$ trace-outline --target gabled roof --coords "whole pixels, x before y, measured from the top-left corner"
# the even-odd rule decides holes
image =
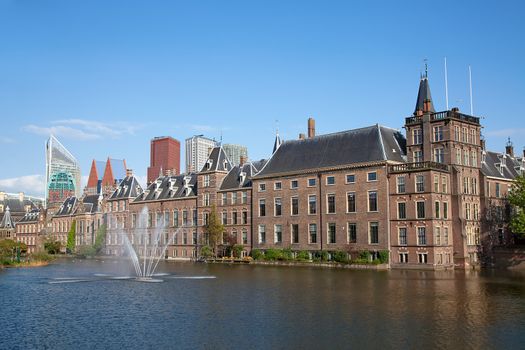
[[[282,141],[277,131],[276,136],[274,143],[272,154],[276,152],[275,151],[279,148],[282,143]]]
[[[405,162],[406,146],[406,140],[400,131],[377,125],[362,128],[318,136],[301,140],[285,141],[273,155],[259,173],[255,177],[265,176],[284,173],[297,173],[308,170],[343,166],[360,163],[383,161]]]
[[[101,197],[98,193],[94,195],[87,195],[82,198],[82,203],[84,207],[84,212],[89,213],[95,213],[101,210],[100,205],[99,207]]]
[[[421,77],[415,109],[414,114],[416,114],[418,110],[419,111],[424,111],[424,105],[425,101],[429,101],[430,103],[430,108],[428,112],[430,112],[435,113],[429,85],[428,78],[425,73],[425,75]]]
[[[206,162],[200,172],[221,171],[226,172],[231,171],[232,165],[225,152],[221,145],[213,148]]]
[[[483,157],[482,165],[481,170],[484,175],[487,176],[510,180],[514,179],[520,175],[520,169],[525,170],[525,164],[522,158],[517,157],[513,157],[507,154],[500,153],[488,151],[485,151]]]
[[[23,218],[18,221],[18,223],[28,223],[37,222],[39,221],[40,211],[39,209],[34,209],[29,212],[25,214]]]
[[[246,163],[241,166],[239,165],[233,167],[232,169],[223,180],[221,185],[220,190],[225,190],[241,188],[251,187],[252,183],[251,178],[257,171],[251,163]]]
[[[251,163],[254,168],[255,168],[256,172],[259,172],[264,166],[268,161],[268,159],[261,159],[257,161],[252,161]]]
[[[55,216],[67,216],[72,214],[76,208],[75,207],[78,200],[77,197],[73,196],[65,199],[63,203],[55,214]]]
[[[15,228],[16,225],[12,217],[11,217],[9,205],[8,207],[7,205],[4,215],[0,221],[0,229],[11,229]]]
[[[134,203],[144,202],[158,200],[164,200],[180,198],[193,197],[197,195],[197,176],[194,172],[190,174],[186,174],[170,176],[163,176],[158,178],[148,186],[146,190],[138,196],[133,202]]]
[[[131,175],[124,178],[119,184],[116,189],[112,194],[108,200],[134,198],[141,194],[143,190],[135,176]]]

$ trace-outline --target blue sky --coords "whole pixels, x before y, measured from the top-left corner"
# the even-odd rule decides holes
[[[524,5],[519,2],[478,2],[306,1],[0,1],[0,119],[2,123],[0,169],[0,190],[43,195],[44,142],[51,130],[77,158],[86,177],[92,159],[124,158],[137,175],[144,177],[149,161],[149,141],[153,136],[170,135],[182,141],[196,133],[219,139],[222,131],[224,143],[246,144],[251,159],[269,157],[277,123],[283,139],[292,139],[305,130],[308,116],[316,118],[317,133],[326,133],[379,123],[401,129],[405,117],[413,112],[423,60],[428,58],[430,83],[436,109],[445,110],[443,58],[448,57],[449,105],[469,112],[468,65],[472,65],[474,112],[482,117],[488,148],[502,151],[507,137],[511,137],[518,152],[525,146],[525,126],[523,122],[525,87]],[[184,170],[183,152],[181,166]]]

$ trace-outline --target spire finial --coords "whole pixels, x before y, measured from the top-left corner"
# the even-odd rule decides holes
[[[275,120],[276,126],[276,135],[279,135],[279,120],[277,119]]]
[[[425,78],[428,78],[428,59],[426,58],[424,59],[425,67]]]

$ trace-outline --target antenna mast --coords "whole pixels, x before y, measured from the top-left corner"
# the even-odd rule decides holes
[[[444,60],[445,76],[445,90],[446,106],[446,110],[449,110],[449,106],[448,91],[448,82],[447,65],[447,60],[445,56]]]
[[[473,106],[472,89],[472,80],[471,67],[469,64],[469,81],[470,99],[470,114],[473,115],[474,115]]]

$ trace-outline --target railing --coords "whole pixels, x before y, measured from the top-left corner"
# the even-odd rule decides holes
[[[425,162],[407,163],[392,165],[390,165],[388,169],[389,173],[397,173],[414,171],[431,170],[448,171],[448,165],[430,161]]]
[[[448,119],[455,119],[465,121],[470,123],[479,124],[480,118],[468,115],[455,111],[449,110],[451,111],[443,111],[434,113],[430,115],[430,120],[433,121]],[[423,120],[423,115],[418,116],[406,117],[406,125],[421,123]]]

